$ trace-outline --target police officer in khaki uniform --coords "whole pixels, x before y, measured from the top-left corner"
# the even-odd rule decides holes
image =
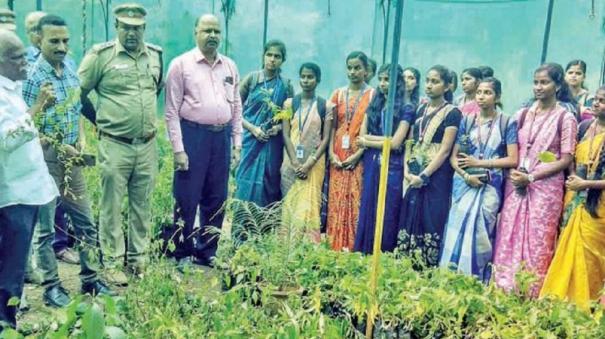
[[[128,272],[138,275],[145,265],[151,230],[151,195],[157,170],[156,125],[157,97],[162,86],[162,48],[144,42],[145,20],[146,10],[139,4],[130,3],[117,6],[114,10],[117,40],[94,46],[84,58],[78,71],[84,97],[93,90],[97,93],[96,122],[99,134],[98,156],[102,186],[100,206],[99,235],[104,263],[108,270],[107,280],[118,285],[127,285],[127,279],[122,266],[126,261]],[[121,214],[124,193],[128,194],[129,207],[128,211],[127,244],[125,245]]]
[[[0,29],[4,29],[15,32],[17,27],[16,26],[15,13],[9,9],[1,8],[0,9]]]

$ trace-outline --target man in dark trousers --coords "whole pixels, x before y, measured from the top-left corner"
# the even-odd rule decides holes
[[[47,89],[43,90],[29,109],[22,97],[22,82],[27,76],[27,64],[25,58],[25,47],[15,33],[0,28],[0,332],[7,328],[16,328],[16,313],[19,299],[22,294],[26,263],[40,206],[47,204],[55,199],[59,193],[45,163],[37,130],[33,123],[33,117],[52,105],[52,96]]]
[[[217,250],[218,236],[207,232],[209,225],[221,228],[224,216],[222,208],[227,198],[230,159],[233,152],[233,162],[238,162],[242,139],[242,110],[239,92],[239,75],[235,63],[227,57],[217,52],[221,37],[221,29],[219,19],[212,15],[202,15],[195,24],[196,47],[174,59],[170,66],[166,83],[166,120],[175,158],[174,195],[176,202],[174,220],[183,233],[174,237],[176,244],[175,256],[181,269],[193,263],[210,266]],[[198,206],[200,210],[200,230],[193,230]]]

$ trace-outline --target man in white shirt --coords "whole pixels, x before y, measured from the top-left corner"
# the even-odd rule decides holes
[[[13,304],[22,295],[25,266],[39,207],[50,202],[58,196],[58,190],[45,163],[37,131],[33,122],[36,114],[49,106],[53,101],[52,91],[47,86],[29,110],[22,97],[22,81],[26,78],[27,66],[24,46],[15,33],[0,28],[0,333],[3,329],[16,327],[16,316],[17,306]]]

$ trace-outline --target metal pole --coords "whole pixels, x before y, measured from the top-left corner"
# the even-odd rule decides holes
[[[600,79],[599,83],[601,87],[602,86],[605,84],[605,48],[603,51],[601,67],[601,72]]]
[[[264,47],[267,41],[268,23],[268,10],[269,0],[265,0],[264,3],[264,21],[263,40],[263,47]]]
[[[389,26],[390,18],[391,0],[387,0],[387,7],[386,16],[384,22],[384,30],[383,43],[382,64],[385,64],[386,59],[387,47],[388,38]]]
[[[37,11],[41,11],[42,9],[42,0],[36,0],[36,9]]]
[[[110,5],[110,0],[106,0],[105,3],[105,41],[108,41],[109,39],[109,29]]]
[[[8,7],[9,9],[14,11],[14,0],[8,0]]]
[[[95,40],[95,29],[94,25],[95,13],[95,4],[93,3],[91,3],[90,22],[89,24],[91,28],[91,43],[94,44]]]
[[[87,39],[87,5],[86,0],[82,0],[82,42],[82,55],[84,55],[86,51]]]
[[[378,28],[378,18],[380,7],[379,0],[375,0],[374,18],[373,23],[372,35],[371,44],[371,56],[374,57],[376,49],[376,39]]]
[[[366,338],[369,339],[373,337],[373,328],[376,315],[378,308],[376,294],[379,271],[381,248],[385,210],[386,192],[391,144],[392,126],[394,103],[396,94],[397,74],[397,67],[399,59],[399,53],[403,15],[403,10],[404,0],[396,0],[397,2],[390,68],[389,79],[389,89],[387,101],[387,108],[384,119],[383,126],[384,141],[382,147],[380,178],[377,204],[376,223],[373,248],[372,268],[370,279],[370,284],[371,302],[368,312],[366,330]]]
[[[542,64],[546,61],[548,49],[549,38],[551,27],[552,17],[554,4],[554,0],[549,0],[549,3],[547,16],[544,35],[543,42],[542,50],[541,59],[540,63]]]
[[[397,4],[393,40],[392,46],[391,61],[389,80],[389,89],[387,101],[387,110],[385,120],[384,132],[385,136],[390,137],[392,133],[392,120],[396,91],[397,67],[399,60],[399,55],[401,39],[404,0],[397,0]]]

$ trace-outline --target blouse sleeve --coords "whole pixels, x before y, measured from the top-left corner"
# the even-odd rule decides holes
[[[402,107],[402,114],[400,123],[401,122],[407,122],[410,126],[414,124],[416,112],[414,105],[408,104],[407,104]]]
[[[340,90],[338,89],[336,89],[332,94],[330,100],[331,103],[335,106],[339,105],[338,104],[339,98],[339,94]]]
[[[453,108],[448,114],[444,121],[444,125],[446,128],[449,127],[454,127],[459,128],[460,123],[462,119],[462,115],[461,111],[457,108]]]
[[[561,137],[561,154],[574,154],[576,144],[577,126],[577,122],[575,118],[572,113],[566,111],[564,118],[562,126]]]
[[[509,120],[508,125],[506,128],[505,135],[505,139],[506,145],[511,145],[518,144],[517,125],[517,121],[515,120],[511,117]]]

